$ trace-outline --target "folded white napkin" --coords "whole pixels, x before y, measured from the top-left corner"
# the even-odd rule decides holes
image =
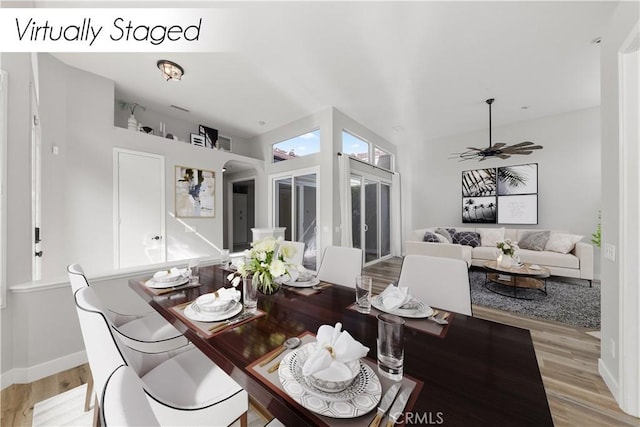
[[[320,326],[317,333],[317,343],[315,352],[311,354],[304,364],[302,371],[304,376],[308,376],[327,368],[331,366],[332,362],[345,363],[359,359],[366,356],[370,349],[364,346],[353,338],[347,331],[341,331],[342,324],[338,322],[334,327],[327,325]]]
[[[187,276],[187,269],[182,269],[174,267],[169,270],[162,270],[154,273],[153,278],[156,279],[161,279],[166,281],[169,280],[176,279],[182,276]]]
[[[398,308],[408,302],[412,299],[408,292],[408,287],[398,287],[391,284],[381,293],[382,302],[386,310],[393,310]]]
[[[230,301],[234,300],[239,301],[241,296],[240,291],[234,288],[221,288],[216,291],[212,293],[204,294],[198,297],[195,301],[195,305],[202,307],[212,306],[225,305]]]

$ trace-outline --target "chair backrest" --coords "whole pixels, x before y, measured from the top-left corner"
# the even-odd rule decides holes
[[[103,308],[94,290],[88,286],[74,292],[75,303],[87,355],[94,382],[94,386],[97,396],[101,396],[108,378],[117,367],[126,363],[114,337],[108,320],[103,313]]]
[[[79,264],[72,264],[67,267],[68,273],[72,290],[73,294],[74,293],[81,288],[90,286],[84,272],[82,268]]]
[[[283,258],[287,262],[296,265],[302,265],[304,258],[305,244],[304,242],[290,241],[283,241],[280,248],[284,245],[292,246],[295,250],[295,254],[290,258]]]
[[[344,286],[355,288],[355,278],[362,274],[363,260],[363,254],[362,249],[357,248],[334,246],[330,246],[325,248],[317,276],[319,280]]]
[[[409,293],[429,305],[467,315],[472,315],[469,280],[467,265],[463,260],[419,255],[406,255],[402,264],[398,286],[405,286],[409,288]]]
[[[109,377],[106,384],[100,400],[100,405],[101,425],[105,427],[112,426],[159,426],[161,425],[154,413],[146,396],[142,381],[130,367],[121,364]]]

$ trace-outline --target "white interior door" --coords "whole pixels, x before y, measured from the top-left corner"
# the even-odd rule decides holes
[[[166,262],[165,225],[164,157],[151,154],[119,149],[115,149],[114,157],[117,181],[115,186],[116,196],[116,226],[117,230],[116,255],[116,268],[121,268]]]

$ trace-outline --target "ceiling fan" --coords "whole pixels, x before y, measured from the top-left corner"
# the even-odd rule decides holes
[[[528,141],[522,142],[512,145],[508,145],[504,143],[500,143],[492,144],[491,113],[491,105],[496,100],[492,98],[485,101],[489,106],[489,147],[483,148],[467,147],[469,151],[461,153],[457,153],[461,161],[477,158],[481,161],[489,157],[497,157],[503,159],[507,159],[511,157],[511,155],[518,154],[527,155],[532,153],[532,150],[543,149],[542,145],[536,145],[532,142]]]

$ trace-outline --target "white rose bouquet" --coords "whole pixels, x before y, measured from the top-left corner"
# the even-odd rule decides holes
[[[284,244],[282,238],[266,237],[264,239],[254,242],[251,249],[246,251],[244,260],[238,263],[238,273],[232,273],[227,277],[231,282],[233,286],[237,286],[240,282],[240,278],[250,277],[258,283],[258,289],[267,294],[271,294],[277,291],[280,285],[274,280],[288,273],[294,266],[284,261],[294,255],[296,250],[293,246]]]
[[[503,254],[511,257],[515,257],[516,253],[519,248],[517,244],[517,242],[513,242],[509,239],[506,239],[505,241],[497,243],[497,247],[501,252]]]

